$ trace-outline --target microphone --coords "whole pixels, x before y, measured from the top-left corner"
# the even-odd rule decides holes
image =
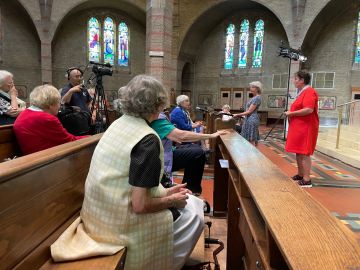
[[[209,112],[207,109],[203,108],[197,106],[195,109],[199,111],[208,112]]]

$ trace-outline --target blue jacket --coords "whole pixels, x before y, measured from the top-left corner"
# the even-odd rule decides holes
[[[188,115],[185,110],[178,106],[171,112],[170,116],[170,120],[178,129],[183,130],[192,131],[192,124],[190,119],[188,116]]]

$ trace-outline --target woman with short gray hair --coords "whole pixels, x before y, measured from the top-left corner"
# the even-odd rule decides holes
[[[163,149],[159,138],[149,124],[156,119],[167,103],[167,94],[162,84],[153,77],[145,75],[138,75],[132,79],[120,93],[121,104],[124,114],[109,127],[100,140],[94,152],[85,186],[85,196],[80,216],[51,247],[52,256],[55,261],[78,259],[93,256],[114,254],[124,247],[128,248],[125,266],[126,270],[137,269],[156,269],[163,270],[174,269],[179,270],[191,252],[203,230],[203,201],[195,197],[183,184],[168,188],[164,188],[159,183],[163,175],[164,168]]]
[[[0,70],[0,125],[13,124],[16,118],[20,112],[24,110],[26,106],[25,102],[17,98],[18,92],[14,85],[13,78],[13,74],[5,70]]]
[[[251,143],[257,146],[258,142],[260,138],[259,133],[259,129],[260,119],[257,112],[261,104],[262,83],[258,81],[253,82],[249,83],[250,89],[250,93],[252,94],[252,98],[247,102],[246,107],[246,111],[235,115],[232,117],[245,117],[245,120],[241,130],[241,135],[247,140]]]
[[[66,131],[56,116],[59,110],[61,97],[59,91],[54,87],[50,85],[42,85],[34,88],[34,89],[30,94],[30,107],[22,112],[15,121],[14,126],[14,130],[18,143],[23,154],[26,155],[68,142],[74,141],[85,137],[87,136],[74,136]]]

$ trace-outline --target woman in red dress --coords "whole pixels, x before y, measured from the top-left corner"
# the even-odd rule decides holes
[[[311,160],[310,155],[312,155],[315,149],[319,129],[318,106],[318,93],[309,85],[311,78],[310,72],[302,71],[298,71],[295,75],[294,84],[299,92],[294,102],[291,106],[290,111],[285,112],[286,115],[289,121],[289,126],[287,139],[285,147],[285,151],[296,153],[296,157],[298,168],[298,174],[292,177],[293,180],[298,181],[299,185],[305,187],[310,187],[312,186],[310,178]]]

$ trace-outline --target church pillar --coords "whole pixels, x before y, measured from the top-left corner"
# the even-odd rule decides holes
[[[52,4],[53,0],[39,0],[40,9],[41,13],[41,19],[39,27],[40,32],[41,46],[41,73],[42,83],[52,83],[52,54],[51,41],[49,31],[50,31],[51,19],[50,21],[51,16]]]
[[[173,4],[173,0],[147,0],[146,25],[146,73],[155,77],[160,80],[168,91],[170,91],[171,85],[171,79],[174,71],[172,63],[172,57],[171,53],[172,47]]]

